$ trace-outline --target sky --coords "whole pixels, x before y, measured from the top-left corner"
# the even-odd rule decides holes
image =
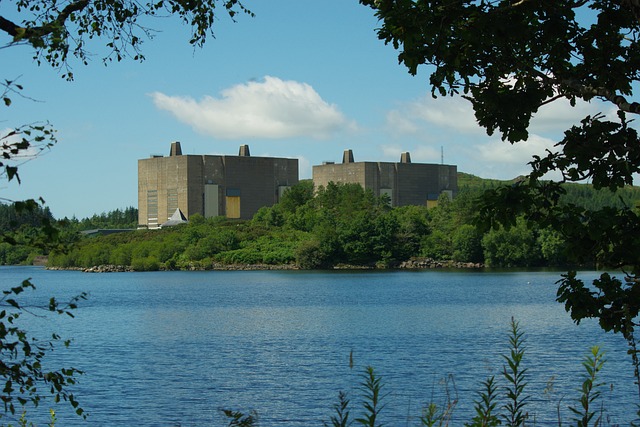
[[[497,135],[489,137],[476,123],[469,101],[458,98],[432,98],[428,83],[429,69],[425,67],[414,77],[397,60],[398,51],[378,40],[376,30],[380,25],[372,10],[353,0],[275,0],[270,2],[244,1],[256,16],[238,15],[235,22],[221,14],[214,27],[215,37],[198,49],[189,45],[189,28],[170,18],[148,22],[157,32],[152,40],[145,40],[141,48],[147,59],[141,63],[130,59],[104,65],[100,56],[102,39],[91,43],[96,56],[86,65],[70,60],[75,81],[66,81],[59,70],[33,62],[33,51],[27,46],[1,47],[2,79],[15,80],[22,85],[28,98],[13,97],[12,106],[3,108],[0,118],[0,133],[20,124],[49,122],[57,131],[57,145],[20,166],[21,183],[0,181],[0,201],[42,197],[56,218],[80,218],[137,205],[137,161],[152,155],[168,155],[171,141],[181,141],[183,154],[214,154],[237,155],[240,145],[249,144],[251,155],[299,158],[300,179],[312,178],[312,166],[327,161],[341,162],[343,150],[353,149],[355,161],[399,161],[402,152],[410,151],[412,162],[456,164],[459,171],[485,178],[510,179],[527,173],[532,154],[542,154],[562,137],[562,132],[588,114],[608,112],[603,104],[579,104],[575,109],[560,101],[543,107],[532,123],[529,140],[512,146]],[[0,3],[0,12],[19,19],[6,3]],[[7,45],[8,37],[0,33],[0,47]]]

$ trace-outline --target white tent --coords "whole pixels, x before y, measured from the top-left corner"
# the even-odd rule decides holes
[[[174,213],[169,219],[169,220],[161,224],[160,227],[161,228],[173,226],[185,223],[189,222],[188,221],[184,214],[183,214],[179,208],[174,212]]]

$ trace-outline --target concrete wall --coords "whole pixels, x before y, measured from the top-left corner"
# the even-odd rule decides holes
[[[442,191],[450,191],[454,196],[457,192],[457,166],[447,165],[410,163],[371,162],[357,162],[353,163],[328,164],[313,166],[313,182],[316,187],[325,186],[330,182],[341,183],[359,183],[365,190],[372,190],[375,195],[390,194],[392,206],[417,205],[426,205],[428,200],[433,197],[437,198]]]
[[[366,172],[366,165],[363,161],[357,163],[335,164],[334,163],[322,165],[313,166],[313,181],[316,188],[322,186],[326,188],[329,182],[340,183],[359,183],[362,187],[366,189],[366,179],[367,175],[371,176],[372,172],[370,169],[368,175]]]
[[[202,184],[198,182],[198,178],[201,174],[201,166],[197,156],[174,156],[170,157],[156,157],[138,160],[138,201],[139,217],[138,221],[140,225],[147,225],[152,228],[168,220],[178,207],[187,217],[191,214],[202,210],[202,201],[198,202],[194,195],[202,192]],[[151,201],[149,195],[154,193],[157,195],[157,208],[151,205]],[[157,217],[152,214],[157,212]]]
[[[278,186],[290,186],[298,183],[298,163],[296,159],[234,156],[225,156],[224,160],[225,168],[225,188],[228,195],[240,197],[240,218],[249,219],[263,206],[271,206],[278,201]]]
[[[167,157],[154,157],[138,161],[138,196],[139,224],[153,228],[165,222],[175,211],[175,207],[179,208],[187,218],[196,213],[209,216],[226,215],[226,198],[229,193],[240,198],[240,219],[250,219],[262,206],[270,206],[276,203],[283,187],[288,187],[298,183],[298,159],[239,156],[174,155]],[[157,220],[154,214],[157,210]],[[217,190],[217,194],[212,193]]]

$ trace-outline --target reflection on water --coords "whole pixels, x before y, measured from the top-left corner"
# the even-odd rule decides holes
[[[383,414],[386,425],[417,425],[421,406],[431,399],[443,402],[443,381],[451,374],[450,391],[460,399],[452,425],[460,425],[470,420],[480,382],[492,375],[499,376],[511,317],[518,319],[527,336],[526,366],[529,370],[530,412],[536,413],[536,426],[558,425],[556,404],[562,399],[564,408],[576,396],[582,373],[581,360],[593,344],[601,344],[607,352],[606,380],[605,401],[614,421],[629,425],[637,398],[622,337],[602,334],[592,321],[576,327],[555,299],[557,273],[417,272],[184,272],[93,274],[48,271],[30,268],[0,268],[3,284],[32,276],[41,299],[53,294],[64,297],[87,291],[92,295],[78,310],[76,319],[31,319],[31,330],[56,329],[75,340],[71,350],[54,353],[54,361],[86,371],[76,393],[90,416],[87,425],[132,426],[184,426],[225,425],[218,408],[257,409],[262,426],[319,426],[329,417],[339,389],[348,391],[354,404],[358,402],[359,375],[368,364],[383,376],[387,405]],[[84,424],[64,411],[59,412],[60,425],[73,426]],[[349,352],[354,354],[355,369],[349,369]],[[566,421],[571,416],[567,409],[562,411]]]

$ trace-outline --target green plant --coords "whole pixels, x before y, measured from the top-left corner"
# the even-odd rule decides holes
[[[483,389],[479,394],[480,399],[476,401],[474,407],[476,414],[470,424],[465,424],[466,427],[493,427],[502,424],[494,412],[497,405],[496,398],[497,387],[493,376],[482,383]]]
[[[458,401],[457,397],[457,393],[454,380],[452,375],[448,375],[442,382],[445,396],[444,403],[440,406],[433,401],[433,398],[422,410],[422,414],[420,418],[421,424],[424,426],[433,427],[437,426],[442,427],[448,426],[452,415]],[[451,394],[451,388],[453,388],[456,397],[452,399]]]
[[[248,415],[246,415],[242,412],[224,409],[222,409],[223,414],[229,419],[228,427],[250,427],[257,426],[257,413],[253,411]]]
[[[370,427],[378,427],[382,425],[376,423],[376,422],[380,412],[384,407],[381,403],[382,396],[381,391],[382,387],[381,378],[375,374],[373,367],[367,367],[363,376],[363,382],[360,384],[362,388],[364,401],[363,405],[365,412],[363,416],[354,420],[359,424]]]
[[[523,426],[529,415],[523,411],[528,399],[523,393],[524,389],[527,385],[526,376],[527,369],[522,369],[521,364],[525,352],[524,343],[524,334],[520,329],[518,322],[511,318],[511,328],[509,340],[510,348],[510,352],[508,356],[503,356],[506,363],[503,368],[503,376],[507,382],[506,391],[507,401],[503,408],[506,412],[502,416],[507,426],[512,427]]]
[[[0,400],[4,405],[4,413],[16,414],[16,405],[23,407],[29,403],[37,407],[44,396],[40,390],[49,389],[55,401],[65,400],[70,403],[78,415],[84,416],[84,412],[69,387],[76,383],[76,378],[83,372],[74,368],[63,368],[57,371],[46,371],[43,361],[46,355],[55,348],[55,343],[62,343],[66,348],[71,342],[63,339],[55,333],[49,342],[42,342],[30,337],[24,329],[19,326],[19,319],[24,313],[33,314],[35,310],[74,317],[72,311],[77,308],[78,301],[86,299],[86,293],[82,293],[65,304],[60,303],[54,298],[50,298],[48,306],[24,306],[19,302],[20,294],[36,288],[28,279],[18,286],[3,291],[0,300],[0,366],[0,382],[4,383],[0,396]]]
[[[347,397],[345,392],[340,391],[338,395],[338,403],[334,404],[334,408],[335,414],[330,417],[331,427],[346,427],[351,425],[353,423],[349,419],[350,412],[348,408],[350,401]],[[327,427],[330,425],[323,421],[323,426]]]
[[[597,375],[600,371],[605,363],[604,354],[597,345],[591,348],[591,352],[582,363],[587,373],[581,388],[581,395],[579,400],[580,406],[576,408],[572,406],[568,408],[577,416],[573,420],[577,422],[577,427],[588,427],[593,419],[596,413],[593,409],[594,403],[600,396],[599,388],[604,384],[597,382]],[[601,413],[593,422],[592,426],[596,427],[601,425],[602,417]]]
[[[447,404],[441,408],[436,403],[432,402],[422,409],[422,414],[420,418],[421,424],[428,427],[445,427],[449,425],[455,404]]]
[[[499,405],[499,392],[501,388],[493,375],[484,381],[474,405],[475,414],[470,422],[462,424],[466,427],[483,427],[536,425],[535,419],[524,410],[530,396],[524,394],[524,390],[527,385],[527,370],[522,367],[523,357],[525,353],[524,334],[517,322],[511,318],[508,354],[502,356],[505,362],[501,376],[506,382],[504,389],[505,404]],[[339,391],[337,403],[333,405],[333,413],[328,422],[323,422],[323,427],[346,427],[355,424],[372,427],[382,427],[379,416],[385,406],[382,402],[386,395],[382,393],[383,386],[381,378],[370,365],[361,376],[360,388],[364,412],[361,417],[351,420],[351,402],[346,393]],[[573,422],[575,427],[599,427],[603,425],[604,408],[595,409],[594,405],[600,396],[599,388],[604,384],[597,382],[597,378],[605,363],[604,354],[598,346],[593,346],[582,363],[586,371],[577,407],[569,406],[570,411],[574,414]],[[436,403],[432,400],[423,409],[419,419],[420,425],[430,427],[448,427],[452,422],[452,416],[458,402],[457,393],[452,398],[453,378],[450,376],[443,380],[445,397],[443,404]],[[247,416],[240,412],[230,411],[223,411],[231,421],[229,426],[255,426],[257,422],[254,414]],[[563,426],[558,403],[558,427]],[[552,377],[543,393],[547,393],[552,387]],[[349,358],[349,367],[353,368],[353,351]]]
[[[22,412],[20,417],[17,422],[17,427],[36,427],[36,425],[31,422],[27,420],[27,412],[26,410]],[[50,418],[48,424],[47,422],[47,427],[55,427],[55,423],[57,422],[57,418],[54,410],[49,408]],[[13,427],[13,424],[9,423],[6,427]]]

